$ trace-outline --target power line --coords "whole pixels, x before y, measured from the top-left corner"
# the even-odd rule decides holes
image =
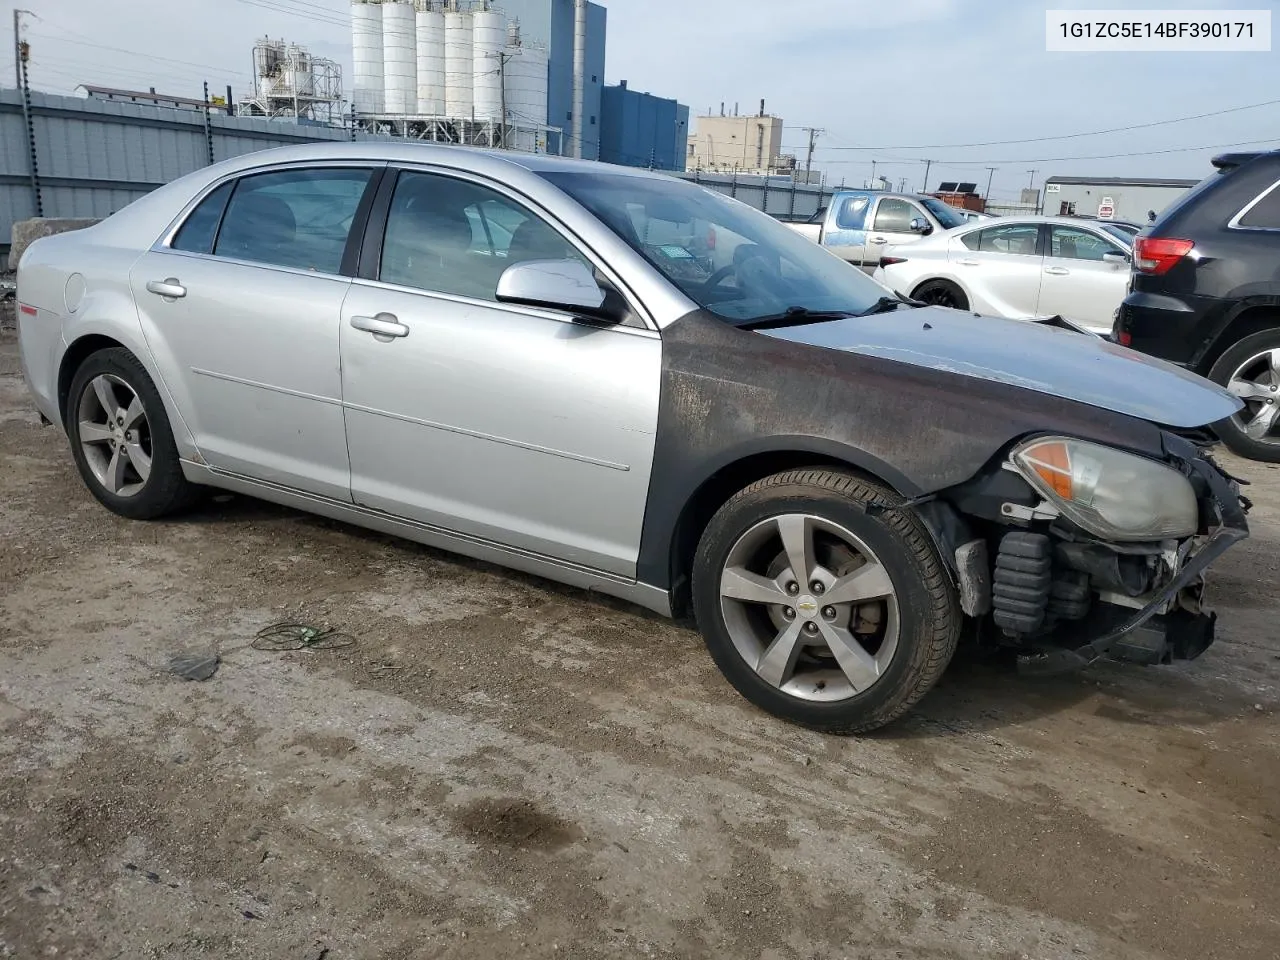
[[[1077,156],[999,159],[988,158],[980,160],[932,159],[933,163],[949,166],[979,166],[1009,164],[1058,162],[1122,158],[1219,149],[1230,147],[1266,144],[1277,142],[1277,136],[1226,143],[1212,144],[1156,150],[1148,150],[1098,155],[1081,155]],[[927,162],[924,158],[890,157],[877,159],[881,162],[918,164]],[[870,160],[827,160],[825,165],[866,164]]]
[[[350,25],[350,18],[342,15],[331,9],[320,7],[312,9],[300,9],[292,7],[282,6],[283,0],[236,0],[236,2],[274,12],[329,24],[346,27]],[[290,0],[290,2],[301,3],[303,0]]]
[[[152,54],[107,45],[85,40],[78,40],[61,37],[36,37],[49,42],[73,44],[121,53],[139,57],[146,61],[156,61],[184,67],[192,67],[211,72],[240,77],[245,75],[243,71],[233,71],[224,67],[195,63],[189,61],[163,57]]]
[[[929,144],[865,146],[833,146],[825,149],[847,151],[941,149],[964,149],[980,147],[1025,144],[1125,132],[1203,119],[1280,104],[1280,98],[1263,102],[1233,107],[1206,113],[1086,132],[1011,140],[981,142],[962,144]]]

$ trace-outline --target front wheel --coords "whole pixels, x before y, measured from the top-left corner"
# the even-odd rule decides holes
[[[113,512],[132,519],[154,519],[185,507],[195,499],[199,490],[182,475],[179,457],[163,403],[150,377],[136,358],[125,348],[110,348],[90,355],[75,373],[70,388],[65,422],[76,464],[91,493]]]
[[[1223,386],[1246,404],[1241,412],[1215,425],[1216,430],[1228,447],[1241,456],[1264,462],[1280,462],[1280,329],[1270,329],[1245,337],[1225,351],[1210,370],[1209,379]]]
[[[953,656],[962,621],[956,594],[925,528],[892,491],[839,470],[807,469],[775,474],[744,489],[718,510],[703,535],[694,564],[692,587],[696,618],[711,655],[726,678],[751,702],[777,716],[825,732],[852,733],[873,730],[901,716],[931,688]]]

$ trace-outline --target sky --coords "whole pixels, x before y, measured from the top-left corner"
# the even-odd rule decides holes
[[[946,180],[975,181],[983,191],[992,166],[992,197],[1016,200],[1019,190],[1052,175],[1143,176],[1201,178],[1216,151],[1280,146],[1280,42],[1272,53],[1050,53],[1045,50],[1045,8],[1271,9],[1277,0],[1109,0],[603,0],[609,23],[605,80],[688,103],[694,116],[737,102],[743,112],[765,109],[785,119],[784,149],[803,158],[810,127],[821,128],[813,161],[835,183],[863,184],[874,173],[919,189],[929,159],[929,189]],[[351,51],[347,0],[1,0],[0,31],[8,31],[15,5],[28,9],[23,35],[31,44],[30,80],[33,88],[71,95],[79,82],[198,96],[204,79],[216,93],[231,84],[237,98],[250,89],[252,43],[264,34],[302,44],[341,63],[349,86]],[[11,41],[0,52],[0,85],[14,82]]]

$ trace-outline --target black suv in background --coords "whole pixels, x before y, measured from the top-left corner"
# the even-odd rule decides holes
[[[1118,311],[1113,335],[1121,344],[1183,365],[1226,387],[1247,405],[1239,414],[1216,426],[1224,442],[1239,454],[1258,460],[1280,463],[1280,152],[1226,154],[1211,161],[1217,171],[1184,195],[1135,240],[1130,290]]]

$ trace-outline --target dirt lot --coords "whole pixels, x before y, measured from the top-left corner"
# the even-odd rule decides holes
[[[1200,661],[1163,669],[1105,666],[1069,679],[1034,682],[963,656],[911,718],[872,738],[839,740],[795,729],[753,710],[719,678],[695,633],[620,604],[250,500],[226,499],[179,521],[139,525],[109,516],[84,490],[60,435],[40,423],[26,401],[11,333],[0,348],[0,957],[32,958],[491,958],[495,957],[1274,958],[1280,950],[1280,756],[1277,543],[1280,538],[1280,470],[1232,462],[1255,486],[1254,535],[1215,568],[1221,639]],[[342,650],[267,653],[248,646],[258,628],[288,616],[343,625],[359,642]],[[165,671],[171,654],[211,651],[223,659],[212,680],[185,682]]]

